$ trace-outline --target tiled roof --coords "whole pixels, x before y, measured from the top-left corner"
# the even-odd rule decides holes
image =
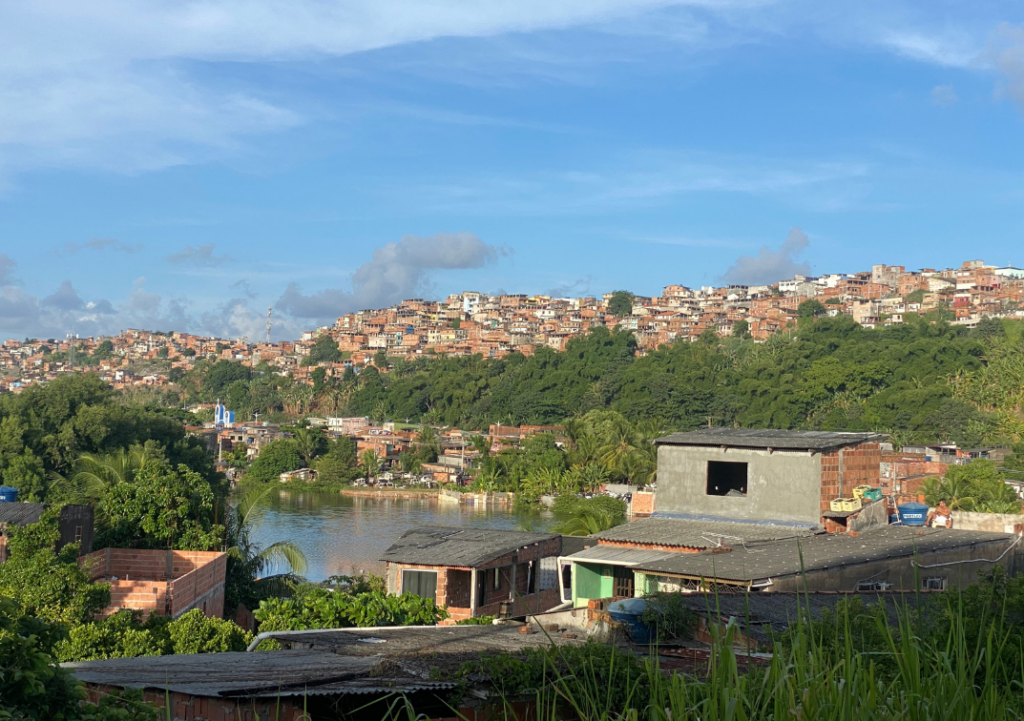
[[[0,524],[7,524],[19,526],[28,525],[37,522],[48,504],[37,503],[4,502],[0,504]]]

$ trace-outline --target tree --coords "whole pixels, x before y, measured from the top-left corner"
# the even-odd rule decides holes
[[[327,440],[322,431],[317,428],[300,428],[295,431],[295,441],[297,450],[305,462],[307,466],[311,466],[313,459],[320,455],[327,449],[328,445]]]
[[[57,551],[60,538],[59,522],[60,508],[54,505],[45,511],[37,523],[14,529],[8,541],[9,559],[0,566],[0,595],[16,599],[24,611],[50,622],[76,626],[90,620],[110,602],[109,586],[92,582],[88,571],[78,564],[78,544],[69,544]]]
[[[287,583],[304,573],[307,567],[306,557],[297,545],[287,540],[277,541],[263,548],[252,540],[252,535],[262,519],[267,507],[267,501],[273,487],[250,489],[241,496],[227,516],[228,564],[226,583],[226,608],[233,609],[242,604],[251,609],[261,600],[275,594],[287,593]]]
[[[342,355],[335,340],[328,333],[322,333],[316,340],[310,350],[309,354],[306,359],[306,365],[316,365],[324,363],[336,363],[341,361]]]
[[[349,483],[359,476],[357,461],[357,445],[349,436],[343,436],[328,443],[326,451],[314,461],[313,466],[317,473],[318,483],[331,485],[342,483]]]
[[[560,495],[556,501],[552,511],[562,520],[551,528],[555,532],[573,536],[587,536],[612,528],[625,522],[626,505],[623,501],[606,496],[599,496],[588,499],[579,498],[573,495]]]
[[[826,308],[822,303],[815,299],[808,299],[800,304],[797,310],[797,315],[801,318],[816,317],[827,314]]]
[[[607,305],[608,312],[617,317],[623,317],[631,315],[635,296],[630,292],[623,290],[619,290],[612,293]]]
[[[220,360],[211,366],[202,381],[202,390],[204,398],[210,401],[225,395],[229,386],[237,381],[248,381],[250,377],[250,369],[237,362],[226,360]]]
[[[382,465],[382,461],[372,449],[368,449],[360,455],[360,461],[363,471],[371,482],[375,480],[381,469]]]
[[[738,338],[747,338],[750,334],[749,330],[750,326],[746,320],[741,320],[734,323],[732,327],[732,336]]]
[[[0,598],[0,709],[0,719],[19,721],[59,719],[73,721],[157,721],[157,710],[142,703],[140,692],[116,693],[104,698],[99,706],[83,702],[86,693],[70,671],[59,667],[51,649],[63,639],[65,631],[62,627],[22,612],[11,599]]]
[[[921,487],[930,505],[937,505],[939,501],[946,501],[952,510],[957,510],[1015,514],[1020,512],[1021,503],[1012,487],[1004,483],[1002,476],[993,462],[982,460],[975,460],[965,465],[949,467],[942,479],[928,478]]]
[[[105,501],[107,522],[97,529],[97,545],[127,548],[163,548],[185,550],[212,550],[222,543],[224,530],[215,520],[217,497],[202,477],[183,464],[173,468],[165,462],[149,462],[140,470],[132,481],[117,483],[108,489]]]
[[[922,289],[918,289],[911,292],[905,296],[904,301],[907,304],[919,304],[923,302],[925,291]]]
[[[249,465],[242,481],[258,481],[263,482],[276,481],[282,473],[298,469],[304,465],[295,439],[281,439],[267,444],[260,452],[256,459]]]

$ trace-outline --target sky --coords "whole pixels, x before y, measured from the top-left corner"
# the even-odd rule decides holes
[[[622,289],[653,296],[668,284],[764,283],[803,273],[856,272],[878,263],[942,269],[975,258],[1024,268],[1024,3],[992,0],[833,0],[431,0],[133,0],[37,0],[0,7],[0,338],[88,336],[136,328],[262,339],[268,307],[273,307],[274,340],[294,338],[347,312],[467,290],[581,296]]]

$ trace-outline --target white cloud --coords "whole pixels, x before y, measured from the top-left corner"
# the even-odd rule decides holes
[[[2,286],[14,282],[14,270],[17,264],[10,256],[5,253],[0,253],[0,286]]]
[[[73,241],[65,243],[61,251],[70,254],[75,254],[83,250],[103,251],[108,249],[117,252],[121,252],[129,254],[134,254],[143,248],[142,244],[131,245],[125,244],[113,238],[95,238],[82,242],[77,242]]]
[[[485,243],[471,232],[441,233],[431,237],[407,235],[398,243],[390,243],[375,250],[371,261],[361,266],[352,274],[350,291],[329,289],[308,295],[302,293],[297,284],[291,283],[275,305],[296,317],[326,319],[354,310],[386,307],[405,299],[430,291],[430,271],[438,269],[465,269],[480,268],[495,262],[509,251]]]
[[[797,275],[810,275],[811,269],[810,264],[798,262],[795,257],[800,255],[809,244],[807,235],[797,226],[789,231],[787,238],[777,250],[772,250],[767,246],[763,246],[757,256],[741,256],[723,275],[721,279],[724,283],[742,285],[764,285],[791,278]]]

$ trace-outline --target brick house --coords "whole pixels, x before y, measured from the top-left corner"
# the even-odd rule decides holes
[[[408,531],[386,551],[381,559],[387,563],[387,591],[393,594],[410,593],[432,599],[440,606],[446,607],[451,615],[450,623],[472,617],[500,615],[503,611],[512,616],[548,611],[562,603],[559,597],[557,559],[562,552],[563,539],[560,534],[494,530],[426,527]]]
[[[165,550],[146,550],[106,548],[82,557],[79,562],[89,569],[91,579],[110,584],[111,604],[99,614],[105,617],[125,608],[176,618],[187,611],[198,608],[209,617],[223,617],[227,557],[225,553]]]

